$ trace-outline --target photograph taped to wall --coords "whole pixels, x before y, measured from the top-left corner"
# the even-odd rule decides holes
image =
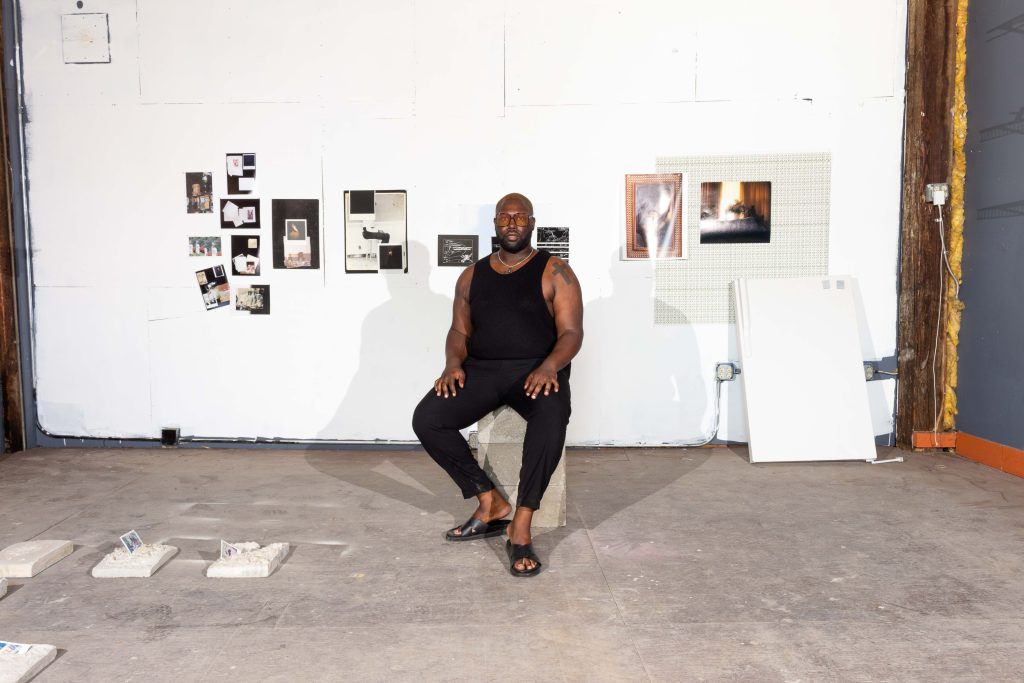
[[[320,265],[320,239],[319,220],[320,203],[318,199],[273,199],[272,204],[273,264],[274,269],[318,269]],[[298,238],[294,235],[304,233],[304,237]]]
[[[260,276],[259,236],[251,235],[231,235],[231,257],[232,275],[245,276]]]
[[[222,242],[220,236],[188,236],[189,246],[189,257],[201,257],[222,256]]]
[[[375,220],[375,191],[371,190],[357,190],[350,192],[349,205],[349,215],[354,220]]]
[[[260,203],[258,199],[220,199],[221,229],[234,229],[238,228],[251,229],[260,229]]]
[[[197,271],[196,276],[206,309],[209,310],[230,305],[230,286],[223,266],[219,265]]]
[[[628,174],[625,179],[626,207],[626,218],[624,259],[681,259],[686,257],[683,235],[683,174]]]
[[[287,240],[303,240],[307,239],[307,227],[306,220],[302,219],[285,219],[285,235]]]
[[[407,271],[407,193],[403,190],[373,191],[372,219],[360,219],[370,207],[365,204],[365,194],[360,195],[360,191],[344,191],[346,273],[379,272],[380,245],[398,245],[403,259],[403,270]],[[353,213],[352,201],[361,197],[365,205],[356,207],[361,213]]]
[[[256,315],[266,315],[270,313],[270,285],[251,285],[251,286],[238,288],[236,294],[236,310],[250,313]]]
[[[284,268],[288,269],[301,268],[308,268],[312,267],[312,253],[311,244],[309,239],[299,240],[284,238],[283,242]]]
[[[226,157],[227,187],[227,194],[231,195],[251,193],[255,191],[256,165],[254,153],[228,153]]]
[[[473,264],[478,258],[478,251],[479,237],[475,235],[438,235],[438,259],[437,266],[442,267],[450,266],[457,267],[463,267]]]
[[[536,236],[536,247],[547,251],[553,255],[567,262],[569,261],[569,227],[537,227]]]
[[[403,244],[382,244],[378,246],[379,252],[379,267],[378,272],[390,271],[391,272],[406,270],[405,265]]]
[[[186,186],[187,213],[213,213],[213,193],[212,182],[213,174],[209,172],[185,172]]]
[[[701,182],[700,244],[729,243],[769,243],[771,219],[771,183],[762,181]]]

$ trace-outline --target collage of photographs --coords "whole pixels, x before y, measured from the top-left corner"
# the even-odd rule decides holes
[[[678,260],[687,258],[686,224],[688,175],[684,173],[625,175],[625,227],[622,260]],[[343,190],[345,273],[408,273],[408,227],[407,192],[403,190]],[[256,153],[225,154],[226,196],[219,198],[220,229],[234,231],[227,245],[218,235],[189,235],[189,258],[229,257],[230,277],[259,277],[267,274],[262,262],[261,201],[256,196]],[[738,244],[765,244],[771,241],[772,183],[764,180],[701,180],[699,187],[699,245]],[[271,268],[288,270],[321,268],[320,199],[271,199]],[[437,239],[437,267],[465,267],[480,259],[479,234],[438,234]],[[195,271],[207,311],[231,305],[231,287],[224,264]],[[210,172],[186,172],[186,210],[188,214],[214,212],[214,174]],[[252,284],[235,291],[235,310],[258,314],[269,314],[270,284]],[[537,226],[536,246],[569,261],[569,228]],[[492,236],[491,254],[499,247]]]

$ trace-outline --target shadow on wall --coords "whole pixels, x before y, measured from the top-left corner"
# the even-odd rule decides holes
[[[713,418],[713,396],[708,396],[705,378],[710,378],[714,368],[699,367],[700,360],[693,328],[689,324],[654,325],[655,263],[651,261],[622,262],[617,248],[611,254],[607,281],[609,294],[586,305],[584,326],[586,334],[583,351],[573,365],[573,394],[580,397],[573,408],[574,420],[586,421],[586,433],[598,435],[585,442],[606,445],[672,444],[700,439],[710,428]],[[584,441],[573,439],[572,423],[569,442]]]
[[[383,277],[387,282],[389,299],[365,316],[362,326],[358,368],[336,413],[318,434],[320,439],[356,438],[373,440],[376,434],[406,430],[410,440],[416,440],[411,428],[412,413],[443,368],[445,338],[451,323],[453,293],[441,295],[429,288],[430,256],[426,245],[410,240],[408,247],[409,274],[367,275],[363,277]],[[310,466],[329,476],[391,500],[400,502],[426,513],[444,512],[455,517],[465,505],[456,487],[421,449],[414,452],[419,459],[409,464],[406,457],[392,459],[389,451],[369,451],[354,458],[352,454],[316,450],[308,453],[306,459]],[[389,424],[389,429],[376,430],[374,425]],[[442,476],[431,476],[435,467]]]
[[[362,324],[358,367],[335,414],[319,433],[317,438],[374,440],[381,434],[401,434],[399,438],[415,440],[410,423],[415,406],[443,368],[445,337],[451,321],[452,296],[434,293],[429,286],[430,262],[427,247],[411,240],[408,245],[409,274],[363,275],[359,277],[381,277],[387,282],[389,299],[366,315]]]

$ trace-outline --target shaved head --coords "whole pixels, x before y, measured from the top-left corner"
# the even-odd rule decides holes
[[[509,193],[500,199],[497,203],[495,213],[502,213],[505,204],[510,201],[515,200],[523,204],[529,214],[532,215],[534,211],[532,203],[525,195],[518,193]]]

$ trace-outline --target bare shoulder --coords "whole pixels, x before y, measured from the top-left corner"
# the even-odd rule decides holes
[[[545,276],[555,281],[557,285],[579,286],[578,280],[568,263],[564,260],[556,256],[551,255],[545,270]]]

